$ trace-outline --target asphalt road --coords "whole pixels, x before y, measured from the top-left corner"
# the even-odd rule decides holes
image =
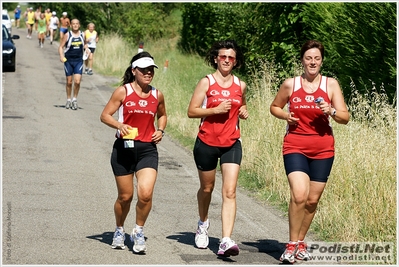
[[[240,255],[229,258],[219,258],[216,254],[221,233],[220,212],[221,208],[220,175],[217,179],[217,186],[214,192],[210,209],[210,244],[208,249],[197,249],[194,245],[194,235],[198,218],[196,196],[199,184],[192,154],[166,135],[158,147],[160,154],[159,174],[155,189],[153,208],[145,226],[145,233],[147,240],[147,254],[135,255],[132,251],[132,244],[127,236],[127,248],[123,250],[114,250],[110,248],[115,225],[113,207],[117,192],[109,160],[115,131],[100,122],[99,116],[114,89],[113,85],[118,79],[84,74],[78,99],[79,110],[65,110],[65,75],[57,53],[58,43],[51,45],[46,41],[44,48],[40,48],[35,37],[30,40],[26,38],[26,30],[13,28],[13,34],[19,34],[21,38],[15,41],[17,46],[17,60],[16,73],[2,73],[2,183],[3,189],[2,202],[3,206],[2,221],[2,265],[207,265],[277,265],[288,236],[288,221],[282,214],[264,203],[260,203],[240,188],[237,195],[238,211],[233,237],[240,247]],[[126,221],[125,226],[129,234],[134,225],[134,204]]]

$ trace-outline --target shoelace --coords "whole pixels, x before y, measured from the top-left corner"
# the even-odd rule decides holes
[[[120,239],[123,238],[124,234],[119,231],[116,231],[115,236],[114,234],[114,238]]]
[[[201,226],[200,224],[199,228],[198,226],[200,234],[207,234],[207,227],[205,226]]]
[[[144,238],[144,234],[141,232],[136,232],[135,234],[137,241],[138,244],[144,244],[145,240]]]
[[[286,247],[287,252],[292,253],[294,253],[296,248],[296,245],[294,244],[288,244]]]

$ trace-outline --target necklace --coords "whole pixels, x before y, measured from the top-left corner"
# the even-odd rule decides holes
[[[315,91],[315,90],[312,83],[308,83],[309,86],[312,93]]]
[[[307,79],[303,78],[303,80],[307,80],[306,81],[307,86],[310,90],[312,94],[317,88],[315,88],[313,82],[309,82]],[[313,80],[316,80],[317,76],[316,78]]]

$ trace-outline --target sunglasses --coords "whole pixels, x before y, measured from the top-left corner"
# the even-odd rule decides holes
[[[223,61],[226,61],[227,58],[229,62],[233,62],[235,61],[235,57],[231,56],[222,55],[218,55],[218,58]]]
[[[151,67],[141,68],[137,67],[138,70],[142,73],[146,73],[151,72],[153,73],[154,72],[154,68],[152,65]]]

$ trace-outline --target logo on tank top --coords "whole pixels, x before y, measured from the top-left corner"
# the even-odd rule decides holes
[[[293,103],[300,103],[301,102],[301,98],[297,97],[294,97],[292,100]]]
[[[148,104],[149,103],[145,100],[140,100],[138,104],[139,104],[140,107],[146,107]]]
[[[215,96],[221,94],[216,90],[211,90],[210,93],[210,95]]]
[[[226,97],[230,96],[230,91],[226,90],[222,90],[221,95],[222,93],[222,96]]]
[[[314,102],[314,96],[312,95],[308,95],[305,97],[305,101],[308,102]]]
[[[133,101],[129,101],[125,103],[126,108],[127,107],[136,106],[136,103]]]

